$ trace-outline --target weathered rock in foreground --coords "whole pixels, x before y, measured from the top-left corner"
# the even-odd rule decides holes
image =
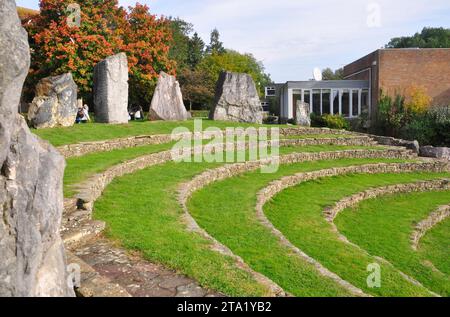
[[[58,76],[50,77],[42,79],[36,86],[36,96],[30,106],[28,113],[28,120],[33,127],[38,129],[43,128],[51,128],[60,126],[67,127],[74,125],[77,113],[77,86],[73,80],[71,72]]]
[[[310,109],[310,105],[301,101],[297,101],[296,108],[296,114],[295,121],[296,125],[304,126],[305,127],[310,127],[311,125]]]
[[[125,53],[120,53],[109,57],[97,64],[94,69],[94,88],[95,120],[100,123],[123,124],[128,123],[128,65],[127,58]]]
[[[190,115],[187,111],[184,105],[181,90],[178,82],[174,76],[171,76],[161,71],[158,82],[151,104],[149,112],[149,120],[156,121],[156,120],[173,121],[183,121],[189,119]]]
[[[222,72],[217,85],[215,106],[211,109],[210,116],[210,120],[231,121],[249,123],[257,123],[261,124],[263,121],[263,110],[255,84],[251,76],[247,74],[234,73],[228,72]]]
[[[13,0],[2,0],[0,4],[0,151],[0,207],[0,216],[2,220],[0,224],[0,296],[74,296],[73,288],[68,284],[64,248],[59,234],[63,205],[62,181],[65,161],[52,146],[40,140],[29,131],[25,121],[17,112],[22,87],[29,68],[30,59],[27,35],[21,26]]]

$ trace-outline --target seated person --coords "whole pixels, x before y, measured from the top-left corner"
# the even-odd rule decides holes
[[[88,122],[88,118],[86,116],[85,110],[83,108],[79,108],[77,114],[76,119],[76,123],[78,124],[82,123],[86,123]]]

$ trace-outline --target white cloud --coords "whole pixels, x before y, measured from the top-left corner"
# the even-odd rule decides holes
[[[148,0],[139,0],[139,2],[148,4],[154,13],[180,17],[194,24],[195,28],[204,39],[208,41],[210,31],[216,26],[219,30],[226,47],[254,54],[258,59],[263,60],[268,70],[276,81],[309,79],[312,67],[339,67],[386,44],[389,39],[396,36],[406,35],[419,31],[425,26],[441,26],[450,27],[450,2],[445,0],[318,0]],[[367,5],[374,2],[379,3],[381,10],[381,28],[369,28],[366,23],[368,14]],[[135,3],[135,0],[118,0],[122,5],[127,6]]]

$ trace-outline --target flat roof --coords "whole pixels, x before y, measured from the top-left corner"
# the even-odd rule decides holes
[[[362,89],[370,89],[369,81],[361,80],[335,80],[317,81],[311,80],[313,81],[289,81],[285,84],[281,85],[286,86],[290,89],[343,89],[347,88]]]

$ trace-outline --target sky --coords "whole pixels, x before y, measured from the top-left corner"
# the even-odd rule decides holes
[[[264,63],[267,72],[275,82],[281,82],[312,79],[313,68],[340,68],[387,44],[392,37],[411,35],[425,27],[443,27],[450,28],[450,0],[283,0],[139,0],[138,2],[148,4],[152,13],[167,16],[179,17],[193,24],[195,29],[208,44],[211,29],[218,28],[225,46],[243,53],[250,53]],[[37,9],[39,0],[17,0],[17,5]],[[136,0],[119,0],[120,5],[127,6],[135,4]]]

